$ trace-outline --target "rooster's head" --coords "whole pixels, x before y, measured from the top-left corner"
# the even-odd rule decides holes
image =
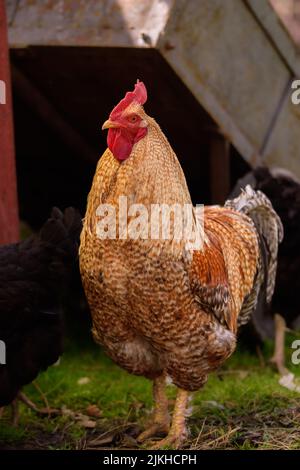
[[[147,130],[148,124],[146,119],[147,117],[143,109],[143,105],[147,99],[147,91],[145,85],[138,80],[133,91],[125,93],[127,94],[112,111],[107,121],[103,124],[102,129],[108,129],[107,143],[109,148],[117,160],[126,160],[130,155],[134,145],[147,134]]]

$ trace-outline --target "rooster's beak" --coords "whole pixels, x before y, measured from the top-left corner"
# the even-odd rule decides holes
[[[109,120],[105,121],[102,127],[102,131],[103,130],[111,128],[115,128],[118,127],[117,124],[116,124],[113,122]]]

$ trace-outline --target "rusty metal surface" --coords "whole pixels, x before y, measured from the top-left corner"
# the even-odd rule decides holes
[[[275,109],[288,80],[289,72],[254,18],[242,2],[233,1],[213,0],[199,4],[182,0],[177,11],[172,14],[165,33],[172,48],[166,48],[164,37],[160,43],[160,49],[163,55],[216,121],[245,158],[252,163],[262,145]]]
[[[292,38],[288,30],[274,9],[270,7],[270,2],[263,0],[242,0],[255,18],[267,37],[272,46],[288,69],[295,75],[300,76],[300,50],[299,48]]]
[[[0,244],[10,243],[18,240],[19,236],[17,196],[14,151],[13,125],[12,118],[12,104],[10,82],[6,22],[4,2],[0,0],[0,78],[5,84],[6,91],[5,95],[5,104],[0,104]]]
[[[286,27],[296,44],[300,45],[300,0],[269,0],[272,5]]]
[[[149,47],[156,43],[158,37],[165,25],[173,0],[153,0],[149,1],[125,0],[40,0],[6,0],[9,16],[9,22],[10,26],[9,37],[10,44],[14,46],[31,45],[66,45],[89,46],[121,46]]]
[[[291,100],[287,99],[277,121],[277,122],[270,140],[265,152],[265,159],[266,163],[272,166],[281,166],[287,168],[297,175],[300,179],[300,105],[296,105],[292,104]]]

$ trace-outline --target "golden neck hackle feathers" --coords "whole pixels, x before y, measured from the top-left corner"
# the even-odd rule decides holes
[[[155,120],[146,115],[140,106],[139,109],[139,114],[148,125],[148,131],[145,137],[135,144],[129,158],[121,163],[117,161],[110,163],[111,171],[109,188],[106,188],[101,197],[101,203],[107,202],[116,203],[120,196],[126,196],[131,199],[131,203],[137,203],[145,205],[159,203],[172,204],[176,203],[181,204],[191,203],[190,195],[183,172],[175,154],[166,138]],[[108,149],[102,158],[107,161],[112,158]],[[102,172],[101,158],[96,175]]]
[[[130,156],[127,160],[120,162],[115,158],[108,148],[99,161],[88,201],[87,216],[89,220],[90,234],[95,231],[96,211],[99,204],[111,204],[115,207],[118,215],[119,196],[127,196],[128,204],[143,204],[149,211],[151,204],[165,204],[169,205],[176,204],[192,204],[185,177],[178,160],[167,139],[156,122],[146,114],[140,105],[137,110],[141,118],[147,122],[148,131],[145,137],[135,144]],[[130,112],[137,111],[133,104],[130,108]],[[182,251],[183,240],[178,247]]]

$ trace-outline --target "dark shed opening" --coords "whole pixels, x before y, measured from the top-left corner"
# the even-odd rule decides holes
[[[98,159],[106,147],[106,134],[101,132],[101,125],[112,109],[128,90],[132,89],[137,78],[145,81],[148,91],[147,113],[155,118],[167,136],[182,165],[194,203],[222,203],[237,179],[249,168],[247,164],[218,131],[218,127],[156,49],[77,47],[28,47],[11,50],[17,170],[20,214],[21,218],[35,228],[41,225],[54,205],[64,208],[69,205],[76,206],[84,213],[87,196]]]

